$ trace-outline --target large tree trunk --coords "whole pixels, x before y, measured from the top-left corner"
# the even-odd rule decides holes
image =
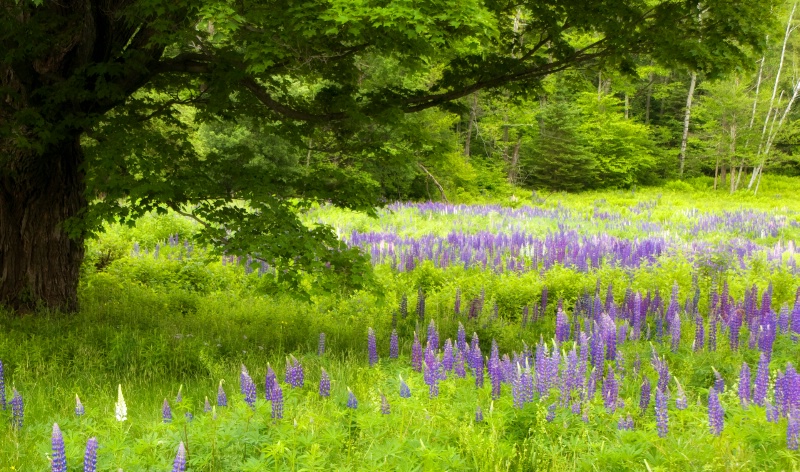
[[[18,311],[29,311],[39,307],[68,311],[77,310],[77,290],[80,267],[84,254],[83,236],[69,237],[63,224],[86,207],[84,174],[82,169],[83,157],[78,135],[70,139],[51,147],[43,153],[38,154],[13,148],[10,144],[0,145],[0,151],[8,164],[0,176],[0,302]]]

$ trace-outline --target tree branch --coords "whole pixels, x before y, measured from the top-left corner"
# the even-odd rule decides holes
[[[438,188],[441,194],[443,200],[447,203],[449,203],[444,190],[442,186],[428,169],[421,163],[417,161],[417,165],[432,179],[434,183]]]
[[[240,84],[248,90],[263,104],[268,108],[286,117],[301,121],[315,122],[326,121],[336,121],[346,118],[346,114],[340,112],[324,114],[316,114],[301,110],[298,110],[278,102],[272,98],[266,88],[257,83],[253,77],[248,77],[241,80]]]

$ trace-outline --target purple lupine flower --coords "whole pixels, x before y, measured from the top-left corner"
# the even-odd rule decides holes
[[[778,423],[780,419],[780,413],[778,407],[772,404],[771,400],[766,400],[765,410],[767,422],[774,423]]]
[[[630,416],[627,418],[625,417],[620,417],[617,424],[617,427],[619,431],[623,431],[633,429],[631,423],[629,426],[628,418],[632,421],[632,417],[631,419]]]
[[[796,410],[789,415],[787,427],[787,448],[790,450],[798,450],[798,446],[800,442],[800,410]]]
[[[704,322],[703,318],[698,313],[695,317],[695,338],[693,344],[693,351],[699,351],[703,349],[705,343]]]
[[[389,356],[392,360],[398,358],[399,354],[399,346],[398,335],[396,329],[393,329],[390,339],[390,352]]]
[[[503,376],[502,377],[499,355],[499,351],[497,343],[493,339],[491,354],[487,364],[487,370],[490,380],[492,388],[491,394],[493,399],[499,399],[501,392],[501,384]]]
[[[655,398],[655,413],[657,424],[658,437],[666,437],[668,430],[668,399],[666,393],[657,388]]]
[[[189,411],[186,411],[184,415],[187,422],[191,422],[194,418],[193,414]]]
[[[570,324],[568,319],[564,311],[559,309],[556,316],[556,330],[555,335],[557,343],[562,343],[568,341],[570,336]]]
[[[708,405],[708,413],[710,430],[713,435],[718,436],[720,435],[724,425],[724,411],[719,400],[716,388],[712,388],[709,392]]]
[[[377,349],[377,343],[375,334],[373,329],[370,327],[368,330],[368,347],[369,363],[370,367],[374,366],[379,360]]]
[[[714,390],[715,389],[716,389],[718,393],[722,393],[724,391],[725,383],[723,378],[719,372],[713,367],[712,366],[712,370],[715,376]]]
[[[287,360],[286,377],[285,381],[293,388],[302,388],[304,385],[304,370],[300,362],[291,354]]]
[[[685,410],[688,406],[688,400],[685,391],[680,383],[676,380],[677,388],[677,392],[675,402],[677,410]]]
[[[672,352],[677,352],[680,346],[681,336],[681,320],[679,315],[677,311],[673,315],[670,324],[671,348]]]
[[[217,406],[222,407],[228,406],[227,405],[227,396],[224,389],[223,388],[222,383],[223,385],[224,380],[220,380],[218,388],[217,401]]]
[[[322,357],[325,353],[326,341],[326,335],[324,332],[320,332],[319,336],[318,345],[318,356]]]
[[[277,377],[274,371],[269,363],[268,364],[265,380],[265,398],[267,401],[271,401],[272,397],[271,398],[272,392],[272,387]]]
[[[449,337],[445,342],[443,355],[442,358],[442,367],[445,373],[453,370],[454,363],[454,359],[453,344]]]
[[[775,399],[781,409],[784,416],[787,416],[796,410],[800,411],[800,376],[793,366],[791,362],[789,362],[784,373],[779,375],[780,381],[776,380],[775,391]]]
[[[13,389],[12,398],[11,402],[12,414],[12,428],[18,430],[22,428],[24,420],[24,403],[22,398],[18,391],[14,387]]]
[[[786,334],[789,330],[789,324],[790,318],[788,304],[784,304],[781,308],[778,319],[777,325],[781,333]]]
[[[417,333],[415,331],[414,336],[414,341],[412,345],[412,359],[411,361],[413,369],[418,372],[422,371],[423,354],[422,347],[419,340]]]
[[[790,324],[790,331],[796,335],[800,335],[800,294],[798,294],[795,301],[791,315]]]
[[[440,367],[438,360],[434,351],[429,349],[425,351],[424,376],[425,383],[429,386],[429,396],[432,398],[438,396],[439,391],[438,384],[441,375],[439,371]]]
[[[212,411],[212,407],[209,400],[207,396],[205,397],[204,410],[203,408],[204,413],[207,413]]]
[[[173,418],[172,417],[171,407],[170,406],[166,398],[165,397],[162,407],[162,422],[165,423],[171,423]]]
[[[87,442],[84,457],[84,472],[96,472],[97,452],[98,446],[98,442],[95,437],[91,437]]]
[[[4,412],[7,408],[6,399],[5,383],[4,374],[4,366],[2,360],[0,360],[0,407]]]
[[[455,355],[455,358],[453,368],[455,375],[460,378],[464,378],[466,376],[465,361],[463,352],[460,350],[458,350]]]
[[[185,472],[186,462],[187,457],[186,456],[186,450],[183,442],[181,441],[179,445],[178,451],[173,464],[172,472]]]
[[[427,332],[426,345],[426,349],[437,351],[439,347],[439,335],[434,320],[431,320],[428,327]]]
[[[403,295],[401,299],[399,307],[399,311],[402,317],[402,320],[406,318],[408,314],[408,299],[407,294],[403,294]]]
[[[653,359],[653,363],[654,367],[658,374],[657,389],[666,392],[668,387],[671,376],[669,372],[669,367],[665,359],[656,358]]]
[[[467,348],[466,335],[465,328],[459,321],[459,325],[457,335],[456,346],[459,351],[465,352]]]
[[[555,419],[556,409],[556,404],[554,403],[548,406],[548,412],[546,416],[546,421],[551,422]]]
[[[461,307],[461,292],[460,288],[456,288],[454,306],[454,312],[457,317],[460,313]]]
[[[472,359],[470,363],[470,367],[471,367],[475,376],[475,382],[476,388],[482,388],[484,381],[484,362],[480,348],[478,344],[479,343],[475,343],[471,350],[471,355]]]
[[[277,420],[282,419],[283,415],[284,400],[283,395],[283,390],[276,378],[273,383],[271,398],[272,396],[271,405],[271,418]]]
[[[76,403],[75,412],[76,416],[83,416],[85,413],[85,408],[77,394],[76,393],[75,399],[76,397]]]
[[[640,401],[639,406],[641,411],[646,411],[649,405],[651,397],[651,384],[649,378],[645,377],[640,390]]]
[[[246,393],[246,381],[247,383],[246,377],[249,377],[249,373],[245,365],[241,363],[240,374],[240,393],[243,395],[247,394]]]
[[[456,336],[456,347],[459,351],[464,352],[467,350],[467,331],[465,330],[463,325],[459,321],[458,326],[458,333]]]
[[[740,308],[736,308],[731,315],[728,321],[728,330],[731,348],[732,351],[735,351],[739,349],[739,330],[741,330],[744,319],[744,313]]]
[[[64,442],[62,433],[57,423],[53,423],[52,436],[51,440],[52,444],[52,451],[51,468],[52,472],[66,472],[67,468]]]
[[[483,412],[480,406],[481,405],[477,405],[475,415],[475,421],[479,423],[484,421],[484,417]]]
[[[597,384],[598,370],[595,368],[593,368],[590,374],[588,382],[586,392],[587,394],[586,399],[591,400],[595,397]]]
[[[399,393],[401,398],[410,398],[411,394],[410,388],[408,386],[404,380],[400,376],[400,391]]]
[[[603,393],[604,405],[606,409],[613,413],[617,406],[619,386],[616,380],[614,370],[612,366],[608,366],[607,375],[604,379],[603,386]]]
[[[384,415],[389,415],[390,413],[390,406],[388,401],[386,397],[382,392],[381,395],[381,413]]]
[[[182,395],[182,383],[179,387],[179,390],[176,396],[175,403],[177,404],[181,403],[183,398]]]
[[[601,329],[595,321],[593,327],[593,332],[590,340],[592,364],[595,368],[601,368],[605,355],[605,350],[604,341]]]
[[[707,341],[707,350],[711,352],[716,351],[717,327],[717,316],[715,313],[711,313],[709,317],[709,323]]]
[[[760,356],[755,379],[753,395],[753,401],[756,405],[763,406],[766,400],[769,380],[769,358],[762,352]]]
[[[751,373],[749,365],[744,361],[740,371],[738,390],[741,406],[746,407],[750,403],[752,395],[751,390]]]
[[[245,402],[252,408],[255,408],[256,394],[257,396],[255,384],[247,371],[243,372],[243,376],[242,383],[243,381],[244,398]]]
[[[354,394],[350,388],[348,386],[348,393],[347,408],[353,409],[357,409],[358,405],[358,402]]]
[[[330,393],[330,380],[329,376],[327,372],[324,368],[321,368],[321,374],[319,384],[319,395],[322,397],[329,397]]]

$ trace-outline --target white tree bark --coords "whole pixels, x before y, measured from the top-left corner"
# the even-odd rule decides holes
[[[688,140],[688,136],[690,121],[692,104],[694,91],[695,91],[697,76],[696,72],[692,72],[690,86],[686,104],[683,133],[680,150],[680,175],[683,176],[684,172],[686,152]]]
[[[757,78],[750,123],[748,129],[748,137],[745,145],[745,149],[749,149],[749,142],[750,138],[749,131],[752,130],[754,123],[756,114],[761,82],[763,75],[763,68],[765,61],[765,56],[762,56]],[[743,156],[739,164],[738,173],[734,184],[733,178],[731,184],[731,193],[733,193],[737,190],[741,180],[745,163],[746,156]]]
[[[783,41],[782,46],[778,70],[776,76],[770,101],[768,112],[762,129],[762,133],[757,154],[757,157],[760,157],[764,142],[770,117],[779,85],[779,82],[783,66],[788,40],[793,30],[792,25],[793,18],[798,2],[794,2],[788,18],[785,34]],[[763,166],[764,158],[762,158],[759,163],[754,169],[748,186],[748,190],[752,188],[758,177]]]

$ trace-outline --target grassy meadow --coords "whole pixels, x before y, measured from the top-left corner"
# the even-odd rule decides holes
[[[472,205],[391,204],[374,217],[323,206],[303,216],[309,224],[330,223],[346,243],[362,247],[374,262],[374,283],[370,289],[348,294],[318,292],[310,279],[301,297],[274,283],[272,268],[216,255],[192,244],[193,222],[174,214],[148,216],[132,228],[113,225],[89,244],[80,290],[81,310],[77,315],[0,313],[0,360],[3,364],[6,408],[0,412],[0,471],[49,471],[53,422],[64,432],[68,470],[82,470],[87,439],[98,438],[97,470],[170,470],[180,442],[184,442],[190,471],[435,470],[765,470],[800,470],[800,452],[792,432],[800,423],[800,299],[800,259],[793,241],[800,241],[800,179],[766,178],[758,196],[710,191],[705,181],[674,182],[663,187],[575,194],[518,194]],[[291,356],[303,367],[302,387],[285,375]],[[277,414],[274,386],[264,387],[271,368],[282,394],[282,414]],[[244,393],[243,365],[258,394],[252,407]],[[10,403],[16,389],[25,407],[20,427]],[[114,415],[120,385],[127,409],[125,422]],[[319,395],[322,368],[330,376],[330,396]],[[374,329],[376,352],[370,353],[368,329]],[[219,388],[225,390],[227,406],[218,406]],[[76,395],[80,398],[86,414],[76,415]],[[397,338],[397,357],[393,359],[392,332]],[[745,362],[752,376],[741,381]],[[172,418],[165,422],[164,399]],[[400,395],[403,383],[411,396]]]

